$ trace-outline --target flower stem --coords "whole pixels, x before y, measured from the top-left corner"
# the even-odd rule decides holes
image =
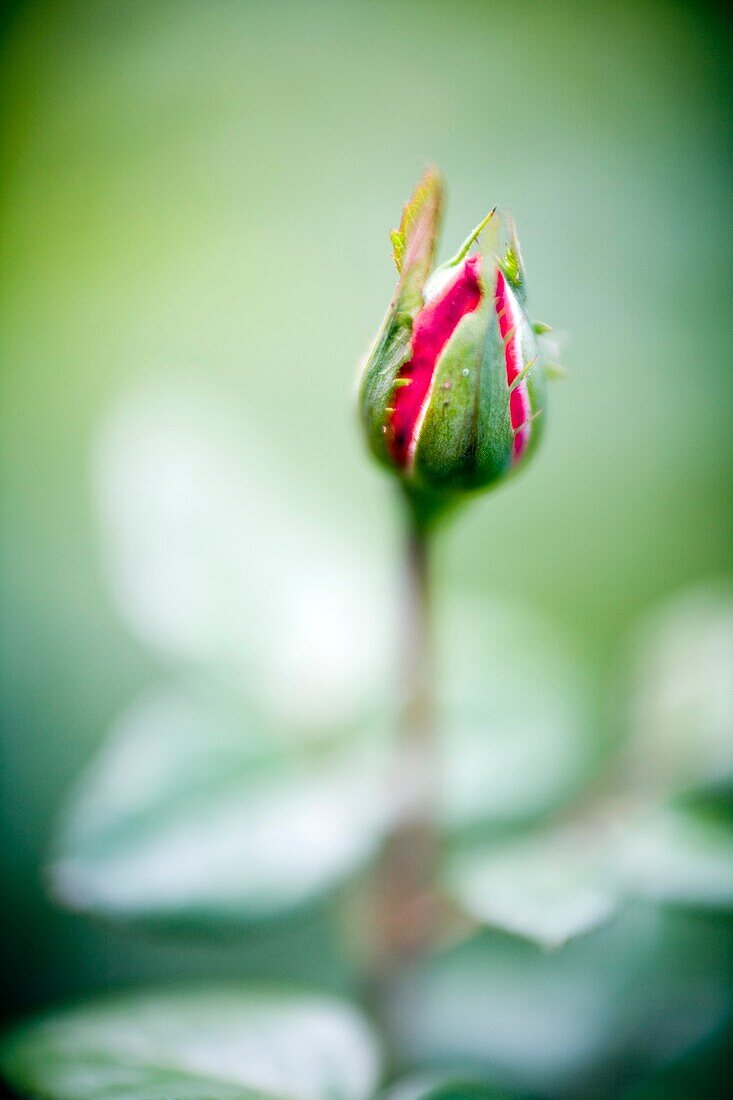
[[[422,522],[409,510],[404,564],[405,584],[402,642],[404,700],[400,719],[394,780],[396,798],[401,810],[400,818],[387,844],[379,872],[377,925],[381,966],[386,970],[422,951],[432,941],[434,930],[433,884],[436,852],[436,838],[433,819],[434,799],[434,745],[435,723],[433,695],[430,589],[431,526]]]

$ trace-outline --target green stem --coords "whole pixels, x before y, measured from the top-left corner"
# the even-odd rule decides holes
[[[436,843],[433,819],[434,797],[434,746],[435,720],[432,690],[433,670],[431,635],[430,566],[431,531],[410,509],[405,550],[405,591],[402,642],[404,701],[400,720],[394,786],[402,814],[386,848],[379,875],[378,924],[381,966],[386,970],[423,950],[433,937],[433,883],[435,867]]]
[[[405,572],[406,593],[405,604],[405,620],[403,630],[405,693],[401,727],[402,748],[414,776],[414,804],[412,811],[414,816],[430,816],[431,762],[434,734],[434,720],[432,690],[432,667],[433,663],[431,629],[430,562],[431,536],[429,530],[410,520],[406,539]]]

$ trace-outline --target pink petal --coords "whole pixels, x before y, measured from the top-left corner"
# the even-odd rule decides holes
[[[409,465],[429,401],[432,383],[438,358],[462,318],[477,308],[481,298],[481,287],[478,278],[481,260],[480,255],[474,255],[461,264],[454,279],[444,288],[439,297],[425,305],[414,320],[411,347],[412,355],[402,368],[398,378],[409,380],[410,384],[399,387],[395,392],[394,410],[391,417],[391,450],[396,463],[401,466]]]
[[[497,271],[495,302],[500,333],[505,345],[505,363],[507,382],[510,386],[517,376],[524,368],[524,360],[522,348],[522,315],[520,306],[513,291],[509,286],[502,270]],[[526,378],[510,393],[510,418],[514,434],[513,455],[514,462],[521,457],[529,441],[530,433],[531,402]]]

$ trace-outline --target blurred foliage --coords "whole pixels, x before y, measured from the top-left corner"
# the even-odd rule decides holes
[[[514,1090],[545,1096],[620,1096],[639,1075],[679,1055],[719,1028],[730,1010],[730,944],[724,957],[718,954],[720,932],[715,923],[670,916],[634,906],[620,919],[593,935],[578,939],[560,951],[542,952],[517,939],[485,933],[429,961],[405,977],[395,994],[391,1019],[406,1059],[413,1064],[452,1065]]]
[[[395,521],[382,481],[363,459],[348,387],[392,286],[388,229],[425,156],[442,165],[450,183],[447,242],[496,202],[511,202],[521,226],[532,309],[565,333],[570,384],[554,387],[544,451],[525,478],[464,514],[439,546],[440,820],[446,834],[445,881],[478,931],[444,950],[395,985],[393,1072],[436,1067],[403,1085],[406,1096],[716,1096],[733,1013],[730,816],[732,671],[731,373],[726,368],[731,246],[728,27],[712,8],[659,1],[602,8],[578,3],[287,2],[30,2],[4,12],[2,292],[3,683],[2,856],[11,933],[2,940],[7,1014],[140,981],[200,976],[294,981],[339,994],[358,992],[363,962],[335,935],[393,810],[378,779],[397,699]],[[97,1066],[128,1052],[130,1001],[32,1026],[9,1043],[18,1081],[84,1051]],[[74,907],[117,921],[186,931],[184,938],[135,939],[57,911],[44,897],[38,870],[52,852],[51,889]],[[174,1059],[200,1023],[192,1014],[163,1025]],[[378,1076],[368,1059],[364,1078],[333,1090],[337,1097],[371,1096]],[[192,942],[200,926],[240,930],[238,940]],[[309,1038],[304,1054],[316,1095],[323,1067]],[[272,1078],[249,1081],[233,1059],[233,1087],[274,1088]],[[313,805],[333,807],[325,832],[314,831]],[[59,1077],[43,1085],[53,1096],[81,1095]],[[75,782],[62,833],[53,839],[62,801]]]
[[[177,685],[139,703],[121,724],[82,787],[61,840],[53,878],[56,895],[73,907],[131,922],[196,930],[235,930],[311,902],[371,858],[394,816],[388,805],[389,776],[384,751],[369,743],[338,745],[275,746],[263,733],[262,719],[252,714],[238,720],[222,706],[223,686]]]
[[[0,1056],[12,1081],[33,1094],[68,1100],[90,1100],[121,1095],[157,1100],[173,1096],[180,1100],[261,1100],[276,1096],[327,1096],[335,1100],[369,1100],[378,1085],[381,1055],[365,1021],[345,1005],[321,997],[242,989],[226,985],[214,989],[187,989],[108,999],[105,1003],[50,1016],[21,1030],[4,1043]]]

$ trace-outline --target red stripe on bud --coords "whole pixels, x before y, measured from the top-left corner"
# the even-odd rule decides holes
[[[391,419],[391,451],[396,463],[404,468],[410,464],[419,433],[430,398],[432,383],[438,358],[462,318],[477,308],[481,298],[479,275],[481,257],[477,254],[464,261],[459,268],[456,276],[442,291],[439,297],[425,305],[415,318],[411,343],[411,357],[400,370]]]
[[[505,363],[507,382],[510,387],[524,368],[524,361],[522,349],[522,317],[521,310],[514,294],[508,284],[503,271],[499,268],[497,272],[495,303],[500,332],[505,348]],[[513,457],[515,461],[521,457],[529,441],[530,433],[531,404],[526,378],[511,391],[509,400],[511,424],[514,434]]]

